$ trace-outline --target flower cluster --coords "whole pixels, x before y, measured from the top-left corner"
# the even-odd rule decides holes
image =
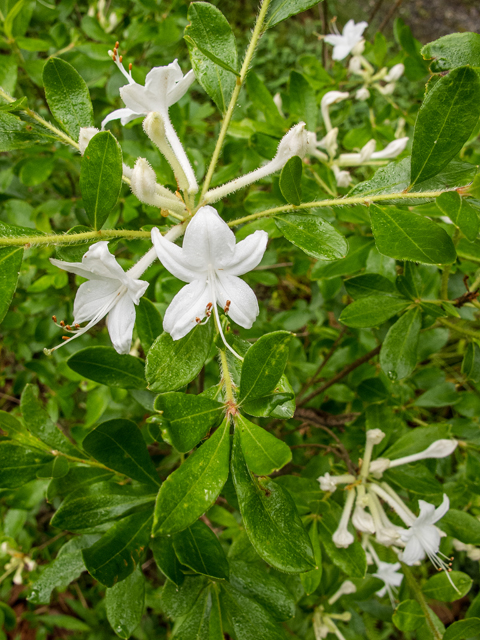
[[[36,562],[32,560],[29,556],[15,549],[8,544],[8,542],[3,542],[0,546],[0,553],[3,555],[8,555],[11,559],[4,565],[5,573],[0,578],[0,582],[7,576],[14,572],[13,583],[19,585],[23,584],[22,572],[27,571],[32,572],[37,566]]]

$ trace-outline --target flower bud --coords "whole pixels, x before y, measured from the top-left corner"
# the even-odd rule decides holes
[[[275,157],[272,162],[278,164],[279,168],[282,168],[288,160],[295,156],[302,158],[306,155],[308,142],[309,142],[309,132],[305,131],[305,122],[300,122],[289,130],[280,142]]]
[[[339,187],[346,188],[350,185],[351,180],[351,176],[349,171],[344,170],[340,170],[336,165],[332,165],[332,169],[336,179],[337,184]]]
[[[337,486],[328,472],[318,478],[318,480],[320,484],[320,487],[322,491],[329,492],[333,493],[336,490]]]
[[[381,478],[382,474],[390,467],[390,460],[386,458],[379,458],[370,463],[370,472],[373,476],[377,478]]]
[[[375,538],[378,543],[384,546],[391,546],[395,544],[399,541],[400,536],[396,529],[393,526],[389,527],[377,527]]]
[[[329,106],[340,102],[344,100],[349,97],[349,93],[345,92],[335,91],[336,90],[325,93],[321,100],[321,105],[322,109]]]
[[[355,96],[357,100],[363,101],[367,100],[370,96],[370,92],[369,91],[366,87],[362,87],[356,92]]]
[[[352,523],[355,529],[364,533],[373,534],[375,533],[375,527],[373,519],[371,515],[367,512],[359,505],[357,500],[357,503],[353,513],[352,519]]]
[[[335,532],[332,537],[332,539],[337,548],[348,548],[354,541],[354,536],[349,532],[347,528],[339,528]]]
[[[131,180],[133,169],[129,166],[124,163],[122,163],[122,166],[123,176],[130,180]]]
[[[282,112],[283,103],[281,95],[277,92],[274,96],[273,99],[274,103],[278,110],[281,116],[284,117],[283,110]]]
[[[357,589],[354,583],[349,580],[345,580],[335,594],[331,596],[331,598],[327,601],[330,605],[334,604],[338,599],[344,595],[348,595],[356,592]]]
[[[138,158],[133,169],[131,177],[131,187],[132,191],[140,201],[153,206],[158,206],[156,198],[156,175],[154,171],[147,160],[143,158]]]
[[[336,154],[338,146],[337,141],[338,132],[338,128],[336,127],[328,132],[318,143],[318,147],[319,146],[327,150],[328,155],[332,158],[334,158]]]
[[[451,455],[458,445],[458,441],[453,439],[439,439],[431,444],[427,449],[421,452],[393,460],[390,461],[390,468],[392,468],[420,460],[431,458],[443,458]]]
[[[355,56],[359,56],[364,52],[365,46],[365,40],[363,39],[359,42],[358,42],[352,50],[352,55]]]
[[[407,145],[409,137],[403,137],[390,142],[383,150],[376,152],[372,153],[371,159],[389,159],[397,157],[401,153],[403,152]]]
[[[362,67],[361,58],[358,56],[352,56],[349,63],[349,71],[354,74],[357,75],[362,75]]]
[[[395,83],[391,82],[382,87],[383,86],[377,85],[378,89],[381,94],[385,96],[390,96],[388,95],[394,94],[393,93],[395,89]]]
[[[386,434],[379,429],[374,429],[372,430],[368,430],[366,434],[367,442],[371,442],[374,445],[378,444],[382,441]]]
[[[400,63],[398,63],[391,68],[385,77],[386,82],[394,82],[398,80],[403,74],[405,69],[404,64]]]
[[[80,128],[78,144],[79,144],[79,150],[82,157],[90,141],[99,131],[96,127],[83,127]]]

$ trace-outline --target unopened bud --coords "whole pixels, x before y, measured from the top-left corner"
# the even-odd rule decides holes
[[[370,92],[369,91],[366,87],[362,87],[356,92],[355,96],[357,100],[363,101],[367,100],[370,96]]]
[[[79,150],[82,157],[88,145],[91,140],[99,131],[96,127],[83,127],[80,128],[78,144],[79,144]]]
[[[403,75],[405,68],[403,63],[398,63],[391,68],[385,77],[386,82],[394,82],[396,81]]]
[[[344,595],[348,595],[356,592],[357,590],[356,585],[349,580],[345,580],[335,594],[331,596],[331,598],[327,601],[330,605],[334,604],[338,599]]]
[[[272,162],[277,163],[283,167],[289,159],[296,155],[302,158],[306,155],[309,136],[308,133],[305,129],[305,122],[301,122],[294,126],[282,139],[279,144],[276,155]]]
[[[328,132],[324,138],[318,142],[318,146],[319,146],[327,150],[328,155],[332,158],[334,158],[336,154],[338,146],[337,141],[338,133],[338,129],[339,128],[335,127]]]
[[[282,109],[283,105],[282,97],[281,97],[280,93],[276,93],[273,98],[274,103],[278,110],[281,116],[284,117]]]
[[[353,56],[359,56],[364,52],[365,46],[365,40],[363,39],[359,42],[358,42],[352,50],[352,52],[351,52]]]
[[[367,442],[371,442],[374,445],[378,444],[382,441],[385,436],[385,433],[379,429],[375,429],[371,430],[368,430],[366,435],[367,441]]]
[[[332,539],[337,548],[348,548],[354,541],[354,536],[349,532],[347,528],[340,528],[335,531],[332,537]]]
[[[375,478],[380,478],[384,472],[389,468],[390,464],[390,460],[386,458],[379,458],[371,462],[370,467],[370,472]]]
[[[358,56],[352,56],[349,63],[349,71],[354,74],[358,75],[362,75],[362,67],[361,58]]]
[[[131,187],[132,191],[140,201],[153,206],[158,206],[156,199],[156,174],[146,159],[138,157],[131,175]]]
[[[332,165],[332,169],[338,186],[342,188],[346,188],[350,185],[351,179],[351,173],[345,170],[340,170],[337,165]]]
[[[375,527],[373,519],[371,515],[367,512],[357,503],[353,513],[352,519],[352,523],[355,529],[364,533],[373,534],[375,533]]]
[[[451,455],[458,445],[458,441],[453,439],[439,439],[431,444],[427,449],[421,452],[393,460],[390,461],[390,468],[391,468],[418,461],[419,460],[431,458],[443,458]]]
[[[325,93],[321,100],[321,108],[327,107],[333,104],[339,103],[349,97],[349,92],[342,92],[334,90],[329,92]]]
[[[382,86],[378,85],[378,89],[381,94],[385,96],[390,96],[388,95],[394,94],[393,93],[395,89],[395,83],[391,82],[389,83],[382,87]]]
[[[396,157],[403,152],[407,145],[409,137],[403,137],[390,142],[383,150],[372,153],[371,159],[391,159]]]

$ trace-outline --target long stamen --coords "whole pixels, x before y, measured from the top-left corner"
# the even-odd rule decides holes
[[[108,53],[112,58],[117,67],[131,85],[135,83],[133,79],[131,72],[131,63],[129,66],[129,72],[126,71],[122,63],[122,56],[118,57],[118,42],[117,42],[113,51],[109,50]]]
[[[245,359],[237,353],[228,343],[223,333],[218,310],[216,297],[215,293],[215,289],[214,282],[215,274],[211,268],[209,271],[209,282],[211,294],[212,293],[214,314],[217,327],[223,342],[229,351],[237,358],[242,361]]]

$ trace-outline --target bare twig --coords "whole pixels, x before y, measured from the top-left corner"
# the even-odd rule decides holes
[[[380,32],[382,32],[399,7],[400,7],[403,1],[404,0],[396,0],[396,2],[382,22],[378,30]]]

